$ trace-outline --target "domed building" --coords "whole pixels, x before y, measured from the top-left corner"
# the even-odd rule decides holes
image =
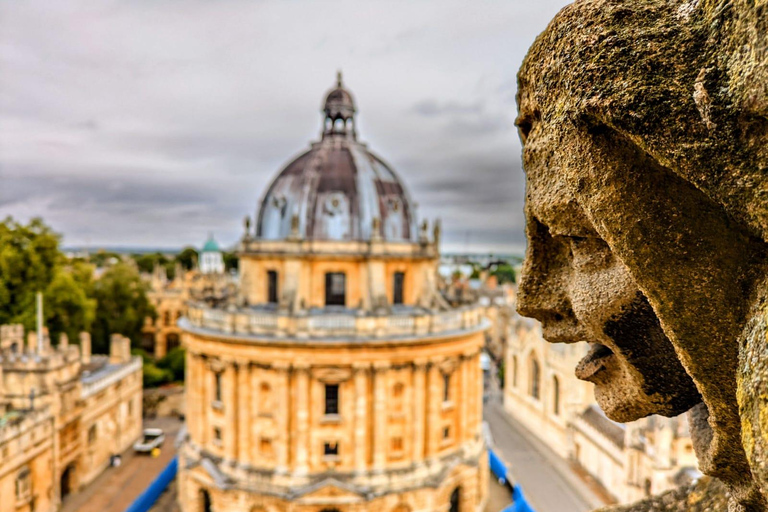
[[[223,255],[219,247],[212,234],[211,234],[200,252],[199,265],[200,272],[203,274],[222,274],[225,270]]]
[[[182,325],[187,353],[186,393],[187,433],[180,451],[179,499],[183,512],[340,512],[406,511],[479,512],[486,499],[487,460],[482,434],[482,378],[479,359],[486,324],[477,306],[450,307],[437,289],[440,227],[417,223],[415,204],[395,171],[357,139],[354,100],[340,78],[325,98],[322,138],[282,170],[266,190],[252,226],[249,218],[239,247],[240,295],[231,303],[192,303]]]

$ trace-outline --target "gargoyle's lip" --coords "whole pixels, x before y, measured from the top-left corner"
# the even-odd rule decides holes
[[[605,369],[607,364],[611,358],[615,356],[612,350],[607,346],[597,343],[591,343],[590,351],[587,354],[577,365],[575,371],[575,376],[581,380],[591,381],[601,372]]]
[[[584,337],[579,335],[574,334],[576,330],[572,325],[568,324],[565,325],[561,324],[542,324],[542,335],[545,340],[550,343],[564,343],[569,344],[584,341]]]

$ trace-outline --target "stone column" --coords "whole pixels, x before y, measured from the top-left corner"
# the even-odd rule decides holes
[[[247,363],[239,365],[237,376],[237,393],[238,401],[237,410],[239,424],[238,429],[237,456],[238,462],[242,464],[251,462],[249,454],[249,448],[252,443],[250,436],[252,421],[251,412],[253,392],[259,390],[250,384],[251,368],[250,364]]]
[[[185,394],[187,422],[190,435],[195,443],[200,443],[202,436],[200,427],[202,411],[202,398],[199,394],[200,390],[198,383],[202,380],[202,374],[200,370],[200,358],[197,354],[187,351],[186,356],[186,371]]]
[[[354,376],[355,401],[354,418],[354,462],[355,472],[359,474],[363,473],[367,470],[366,450],[367,446],[368,418],[366,413],[368,402],[368,393],[367,378],[369,365],[364,363],[353,364]]]
[[[387,372],[389,368],[389,363],[385,362],[374,363],[373,374],[374,396],[373,421],[373,467],[374,471],[382,471],[385,469],[388,444],[387,424],[388,422],[386,405],[387,385]]]
[[[474,384],[474,397],[476,401],[475,415],[474,422],[471,426],[473,435],[480,434],[481,430],[483,403],[482,399],[483,389],[483,376],[479,361],[480,351],[476,351],[472,356],[470,360],[470,367],[473,371],[474,376],[473,380]]]
[[[426,406],[427,413],[425,425],[425,457],[429,458],[438,452],[439,448],[440,434],[440,407],[442,403],[441,382],[439,368],[435,362],[430,361],[427,366],[427,391],[426,396],[427,408]]]
[[[413,376],[413,385],[412,390],[413,396],[412,429],[413,427],[412,455],[413,461],[417,463],[422,463],[424,458],[425,440],[426,404],[425,400],[426,388],[426,361],[414,361]]]
[[[291,449],[290,451],[291,433],[291,413],[293,406],[291,391],[292,382],[290,366],[284,362],[274,362],[273,367],[278,373],[278,381],[280,384],[274,386],[274,403],[277,425],[278,426],[279,438],[273,440],[276,453],[276,472],[281,474],[288,472]]]
[[[237,384],[238,376],[238,365],[232,361],[227,361],[224,373],[224,383],[226,387],[223,391],[223,402],[225,419],[226,423],[224,431],[225,432],[224,447],[225,458],[232,462],[237,459],[238,449],[238,435],[239,430],[238,415],[238,398],[239,392]]]
[[[462,443],[467,440],[470,436],[467,431],[468,419],[468,410],[470,394],[475,392],[476,388],[474,383],[470,382],[472,375],[471,369],[467,367],[473,362],[471,356],[462,354],[459,359],[459,366],[458,373],[460,381],[460,395],[457,399],[459,410],[458,409],[459,420],[458,431],[456,437],[457,443]]]
[[[199,378],[199,382],[197,383],[198,391],[197,395],[200,401],[199,406],[199,422],[200,436],[199,441],[201,446],[206,446],[210,439],[211,433],[209,432],[208,421],[211,405],[211,398],[208,394],[208,390],[212,388],[213,384],[212,373],[209,368],[208,363],[205,357],[198,357]]]
[[[309,466],[308,462],[309,454],[309,387],[310,383],[309,378],[309,366],[305,364],[299,365],[294,364],[295,384],[294,397],[295,395],[295,402],[294,413],[296,424],[295,430],[294,465],[293,469],[296,474],[303,475],[308,473]]]

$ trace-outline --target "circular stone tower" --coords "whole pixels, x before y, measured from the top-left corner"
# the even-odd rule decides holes
[[[249,219],[239,248],[241,287],[239,299],[229,304],[192,304],[182,324],[187,355],[186,389],[187,433],[180,451],[179,498],[183,512],[357,512],[370,511],[479,512],[485,503],[487,464],[481,430],[482,378],[479,360],[485,323],[476,307],[450,308],[436,288],[440,226],[417,225],[415,205],[394,171],[356,139],[354,99],[339,81],[326,97],[322,138],[280,172],[262,197],[253,231]]]

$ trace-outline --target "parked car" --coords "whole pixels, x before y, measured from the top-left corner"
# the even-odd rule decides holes
[[[163,444],[165,437],[163,430],[158,428],[144,428],[142,439],[133,444],[134,451],[141,453],[151,453],[155,448],[159,448]]]

